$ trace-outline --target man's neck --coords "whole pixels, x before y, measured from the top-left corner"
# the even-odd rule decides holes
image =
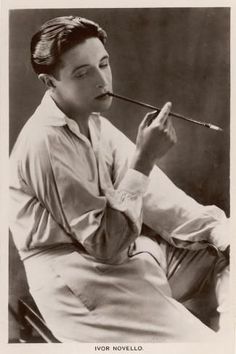
[[[84,122],[79,121],[75,120],[77,123],[79,127],[80,131],[80,133],[84,135],[85,137],[86,135],[86,138],[90,140],[90,134],[89,130],[88,121]]]
[[[74,112],[68,107],[67,107],[59,102],[58,101],[57,97],[52,93],[51,96],[55,103],[62,112],[69,118],[73,120],[78,124],[81,134],[85,135],[89,140],[90,138],[90,136],[88,122],[90,114],[89,113],[79,114]]]

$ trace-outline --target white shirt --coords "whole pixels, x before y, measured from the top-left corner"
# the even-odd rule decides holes
[[[210,243],[223,250],[228,246],[228,234],[225,229],[226,218],[224,212],[215,206],[203,206],[187,195],[173,184],[170,180],[158,167],[154,167],[149,178],[129,167],[134,151],[134,144],[108,121],[97,113],[92,114],[89,119],[89,127],[91,142],[81,133],[76,122],[68,118],[56,105],[47,91],[38,108],[23,128],[18,138],[11,155],[10,191],[11,211],[10,229],[22,260],[47,248],[63,243],[79,242],[89,254],[99,260],[110,263],[120,261],[120,255],[127,251],[128,247],[139,237],[143,222],[169,242],[179,247],[199,249]]]

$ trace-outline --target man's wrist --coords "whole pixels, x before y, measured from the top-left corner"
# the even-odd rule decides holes
[[[148,157],[144,158],[145,157],[140,157],[140,156],[137,152],[134,157],[131,163],[130,168],[131,168],[138,171],[139,172],[147,176],[149,176],[149,175],[153,168],[154,164],[155,163],[152,163]]]

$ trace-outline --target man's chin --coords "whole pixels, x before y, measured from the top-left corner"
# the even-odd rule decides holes
[[[99,112],[104,112],[108,110],[111,106],[112,102],[112,98],[110,97],[106,98],[108,99],[97,100],[96,104],[94,108],[94,111]]]

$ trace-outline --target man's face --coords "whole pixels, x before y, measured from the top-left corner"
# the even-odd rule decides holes
[[[88,115],[92,112],[101,112],[107,110],[110,106],[112,100],[110,96],[100,96],[108,91],[112,91],[112,76],[110,67],[108,54],[100,40],[96,37],[92,37],[77,45],[65,52],[61,57],[61,62],[56,79],[54,76],[55,93],[57,102],[60,108],[64,108],[65,112],[73,118],[73,116]]]

